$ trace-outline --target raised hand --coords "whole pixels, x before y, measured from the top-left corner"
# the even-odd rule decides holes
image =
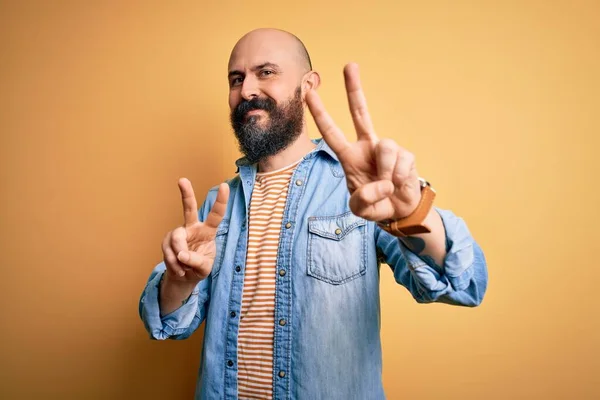
[[[411,214],[419,202],[421,196],[420,185],[416,168],[414,155],[390,139],[379,139],[374,130],[364,94],[361,88],[358,65],[349,63],[344,69],[345,84],[350,109],[358,140],[353,143],[347,141],[343,133],[336,125],[327,112],[318,94],[312,89],[306,96],[306,101],[317,126],[325,141],[337,155],[345,172],[348,188],[351,195],[350,206],[353,213],[366,219],[377,221],[402,218]]]
[[[199,221],[197,203],[191,183],[187,178],[181,178],[178,183],[182,198],[184,217],[184,224],[168,233],[163,240],[162,247],[165,262],[167,269],[167,278],[172,282],[188,283],[195,284],[210,274],[215,257],[216,248],[215,241],[217,228],[225,215],[229,193],[229,187],[226,183],[222,183],[219,188],[216,200],[204,223]]]

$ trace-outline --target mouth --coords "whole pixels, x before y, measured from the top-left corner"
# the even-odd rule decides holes
[[[267,113],[265,110],[259,109],[253,109],[255,110],[248,111],[244,116],[244,122],[249,122],[251,121],[256,122],[259,120],[263,120]]]
[[[246,116],[260,115],[260,114],[265,112],[264,110],[260,109],[255,109],[248,112],[247,112]]]

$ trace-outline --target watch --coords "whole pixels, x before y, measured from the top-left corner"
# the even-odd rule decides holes
[[[428,227],[423,224],[432,207],[436,192],[431,186],[429,182],[422,178],[418,178],[420,183],[421,191],[421,198],[415,210],[409,215],[403,218],[395,220],[390,219],[377,222],[380,227],[387,232],[395,236],[404,237],[424,233],[430,233],[431,231]]]

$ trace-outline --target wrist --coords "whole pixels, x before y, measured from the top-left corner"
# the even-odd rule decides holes
[[[432,232],[427,222],[431,221],[431,212],[433,208],[433,202],[435,198],[435,191],[426,180],[419,178],[421,188],[419,201],[416,207],[411,214],[403,218],[380,221],[377,224],[384,230],[392,235],[400,237],[413,236],[419,234],[428,233]]]
[[[162,299],[171,299],[178,300],[187,299],[196,287],[197,283],[195,282],[180,281],[176,279],[174,279],[165,271],[159,283],[159,287],[160,295]]]

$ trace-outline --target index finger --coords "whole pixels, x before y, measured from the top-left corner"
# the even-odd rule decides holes
[[[221,183],[219,187],[216,199],[204,223],[208,227],[216,230],[224,217],[226,212],[229,194],[229,185],[226,183]]]
[[[332,119],[327,112],[317,92],[313,89],[306,93],[306,101],[310,111],[317,126],[324,139],[334,152],[339,155],[339,153],[347,148],[349,144],[341,130],[337,127]]]
[[[198,210],[197,203],[193,189],[190,181],[186,178],[182,178],[178,181],[178,185],[181,193],[184,215],[184,225],[187,227],[194,224],[194,223],[198,222]]]

